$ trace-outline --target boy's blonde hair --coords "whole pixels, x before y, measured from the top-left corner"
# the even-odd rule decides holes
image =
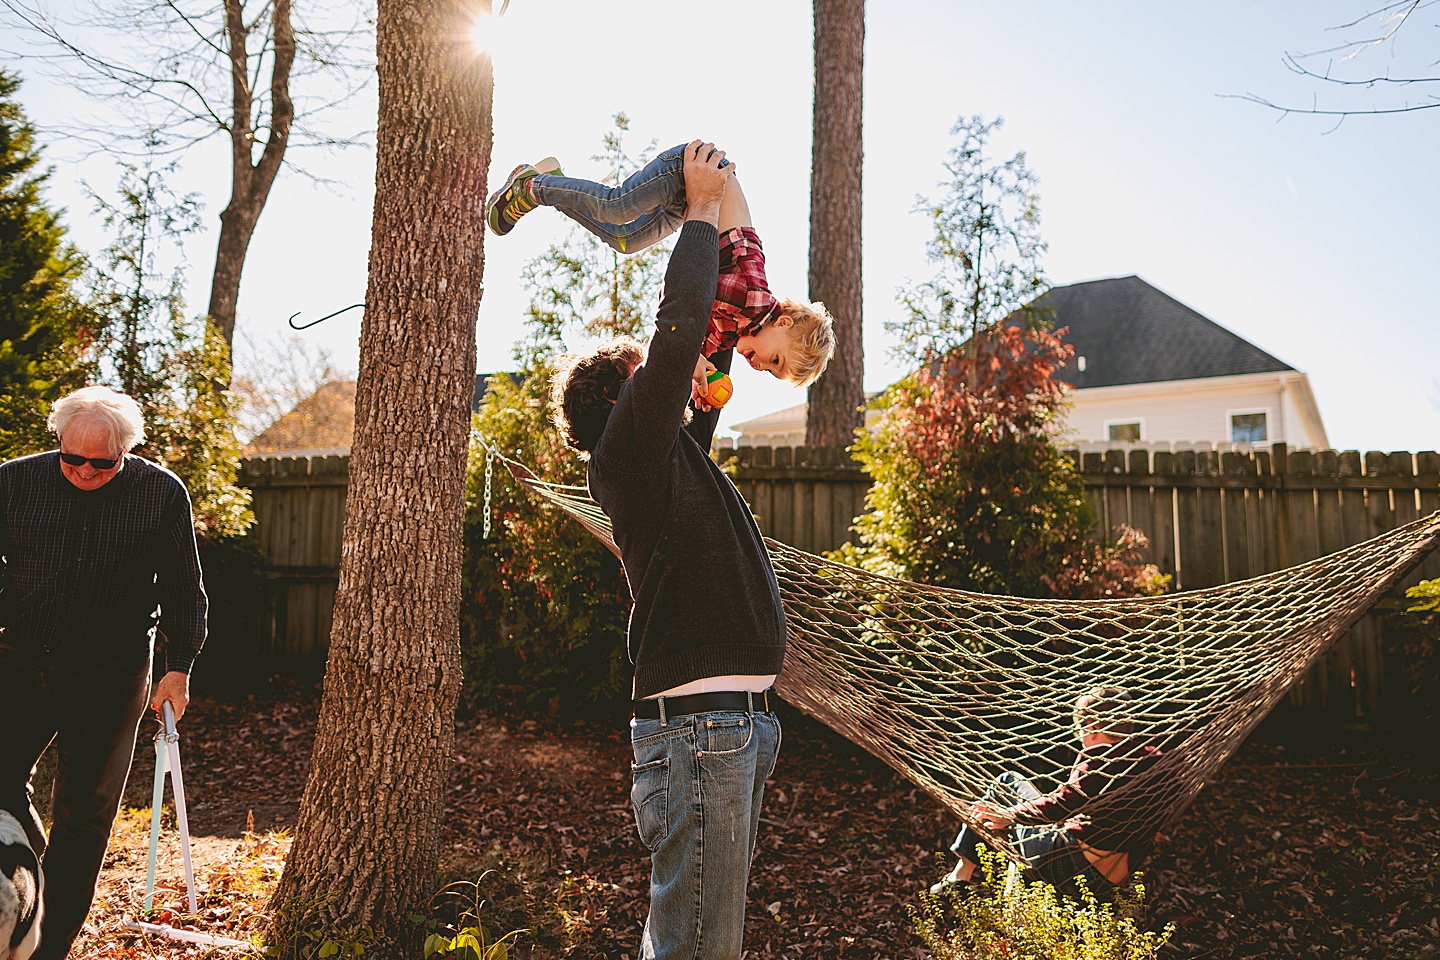
[[[785,379],[798,387],[806,387],[820,377],[834,354],[836,343],[832,319],[822,302],[808,303],[782,298],[779,302],[780,314],[791,318],[790,335],[793,349]]]

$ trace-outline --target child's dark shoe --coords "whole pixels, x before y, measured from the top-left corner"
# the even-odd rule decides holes
[[[960,875],[963,869],[963,864],[957,864],[952,870],[929,888],[930,894],[938,896],[944,894],[952,888],[970,888],[977,878],[972,875],[963,879]]]
[[[558,175],[562,173],[559,163],[554,157],[548,157],[535,164],[521,164],[513,170],[502,187],[490,196],[486,204],[486,218],[492,232],[498,235],[504,235],[511,231],[520,218],[538,206],[531,193],[529,181],[539,174]]]

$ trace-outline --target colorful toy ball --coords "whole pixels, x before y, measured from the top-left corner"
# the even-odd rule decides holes
[[[707,376],[705,390],[699,395],[699,399],[713,408],[722,408],[733,395],[733,384],[728,375],[721,371],[713,370]]]

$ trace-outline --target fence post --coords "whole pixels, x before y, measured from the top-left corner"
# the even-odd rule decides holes
[[[1294,556],[1292,534],[1293,528],[1291,519],[1288,499],[1285,495],[1288,470],[1288,445],[1283,442],[1272,443],[1271,452],[1272,475],[1274,479],[1275,509],[1275,540],[1277,548],[1278,570],[1294,565]]]

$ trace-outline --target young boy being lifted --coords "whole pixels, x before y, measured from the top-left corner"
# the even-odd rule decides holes
[[[723,198],[720,216],[720,265],[716,296],[695,377],[700,383],[713,367],[706,358],[733,347],[753,367],[803,388],[819,378],[836,348],[832,320],[822,304],[775,298],[768,288],[763,249],[738,181],[733,178]],[[508,234],[522,216],[540,206],[553,206],[622,254],[640,252],[679,229],[686,215],[683,167],[686,150],[695,148],[699,140],[667,149],[617,187],[564,176],[554,157],[516,167],[486,204],[487,221],[496,235]]]

